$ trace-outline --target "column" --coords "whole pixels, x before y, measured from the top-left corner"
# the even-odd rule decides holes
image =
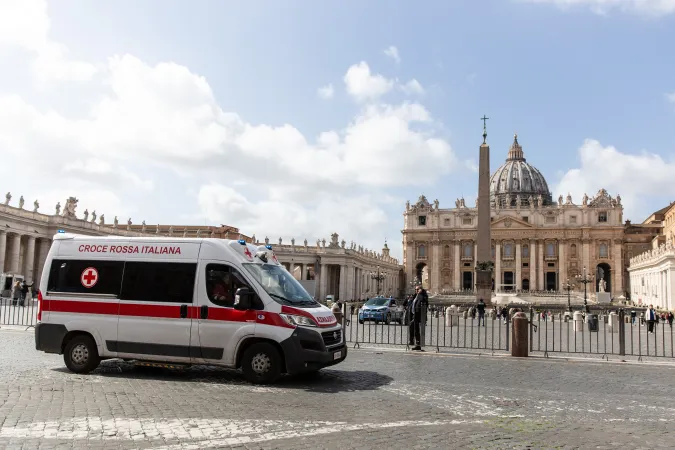
[[[532,239],[529,242],[529,285],[531,290],[538,290],[537,281],[538,280],[537,273],[538,262],[537,255],[537,247],[536,240]]]
[[[34,270],[35,244],[36,238],[33,236],[28,236],[27,241],[27,245],[25,250],[24,263],[24,268],[23,272],[26,281],[30,283],[30,282],[34,281]]]
[[[558,243],[558,264],[559,268],[558,277],[558,283],[557,290],[561,290],[562,285],[567,282],[567,266],[566,253],[565,249],[566,243],[564,239],[560,239]]]
[[[329,266],[326,264],[320,264],[320,272],[319,287],[317,295],[317,299],[321,301],[325,300],[327,294],[327,290],[328,272]]]
[[[590,271],[591,268],[589,267],[590,263],[590,242],[588,239],[584,239],[582,243],[582,258],[583,263],[582,265],[587,268],[587,271]],[[583,276],[583,267],[580,272]],[[593,271],[590,272],[593,273]]]
[[[461,267],[461,250],[459,241],[455,241],[453,247],[454,255],[453,280],[452,289],[461,289],[461,277],[460,279],[461,271],[460,273]]]
[[[616,267],[614,271],[615,275],[612,285],[612,291],[618,296],[622,294],[624,290],[623,270],[622,251],[622,246],[620,241],[615,241],[614,246],[614,262],[613,266]],[[664,304],[665,307],[665,301]]]
[[[36,277],[36,282],[39,284],[41,280],[42,274],[48,253],[50,249],[51,245],[51,241],[48,239],[40,239],[38,247],[38,261]]]
[[[7,236],[6,232],[2,231],[0,233],[0,273],[6,272],[5,271],[5,262],[6,246]]]
[[[515,251],[516,251],[515,256],[515,263],[516,267],[515,272],[515,289],[517,290],[521,289],[522,283],[521,279],[522,277],[522,267],[521,246],[521,242],[517,240]]]
[[[12,234],[10,244],[10,252],[8,268],[9,272],[16,274],[20,273],[19,263],[20,257],[21,240],[21,236],[17,234]]]
[[[540,239],[538,247],[539,252],[538,257],[538,284],[539,282],[538,290],[544,290],[545,288],[544,268],[545,264],[544,241]]]
[[[431,293],[436,293],[440,291],[441,282],[440,277],[441,255],[441,246],[439,241],[434,241],[432,248],[432,268],[430,288]]]
[[[340,266],[339,282],[338,295],[338,299],[342,301],[346,300],[346,267],[343,263]]]
[[[495,271],[494,275],[495,283],[495,292],[500,291],[502,283],[501,264],[501,241],[495,240]]]

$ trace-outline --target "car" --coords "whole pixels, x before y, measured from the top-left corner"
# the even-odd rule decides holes
[[[381,322],[388,324],[395,322],[403,325],[405,311],[401,306],[397,305],[395,298],[377,297],[373,297],[367,301],[359,311],[358,316],[359,323],[362,324],[366,321],[373,321],[377,324]]]

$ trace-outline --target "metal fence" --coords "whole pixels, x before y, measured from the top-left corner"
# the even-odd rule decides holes
[[[637,356],[640,361],[644,357],[675,358],[674,336],[672,324],[667,321],[661,320],[651,323],[646,322],[638,315],[634,318],[622,308],[612,313],[575,315],[566,317],[564,313],[558,312],[542,317],[540,313],[530,312],[530,326],[529,335],[531,352],[543,352],[546,357],[551,353],[580,353],[601,355],[604,359],[610,355],[625,356]]]
[[[0,300],[0,325],[36,326],[37,320],[38,303],[36,299],[35,300],[29,297],[22,301],[17,299],[1,297]]]
[[[426,325],[421,329],[422,346],[439,352],[443,349],[474,349],[492,352],[509,350],[510,328],[510,320],[486,315],[484,320],[479,325],[479,317],[473,318],[469,315],[461,314],[446,314],[444,310],[437,313],[430,312],[427,316]],[[359,323],[357,314],[343,317],[343,330],[346,342],[357,348],[363,344],[379,346],[404,347],[408,349],[415,345],[410,340],[412,331],[406,319],[403,324],[395,323],[386,324],[382,322],[367,322]]]

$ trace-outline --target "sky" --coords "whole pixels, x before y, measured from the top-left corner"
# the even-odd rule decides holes
[[[12,193],[14,205],[22,194],[28,206],[39,200],[41,212],[53,213],[55,204],[73,195],[79,199],[78,213],[95,211],[110,223],[116,215],[121,223],[232,225],[260,239],[315,242],[335,232],[343,239],[378,251],[387,240],[393,256],[400,257],[405,200],[415,202],[421,194],[449,209],[460,196],[473,206],[477,193],[477,165],[483,114],[487,115],[492,172],[503,163],[515,132],[528,160],[544,174],[554,197],[571,194],[575,204],[603,188],[622,197],[625,218],[637,223],[675,199],[675,56],[675,0],[511,0],[451,1],[343,0],[236,1],[118,0],[0,0],[0,152],[3,170],[0,188]]]

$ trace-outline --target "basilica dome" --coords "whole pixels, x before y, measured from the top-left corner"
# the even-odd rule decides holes
[[[545,179],[539,170],[526,162],[522,148],[518,142],[516,134],[513,143],[508,152],[506,162],[495,171],[490,180],[490,203],[493,208],[497,202],[500,207],[506,207],[515,206],[520,198],[520,206],[528,206],[531,198],[538,204],[539,195],[544,205],[550,205],[552,201],[552,196]]]

